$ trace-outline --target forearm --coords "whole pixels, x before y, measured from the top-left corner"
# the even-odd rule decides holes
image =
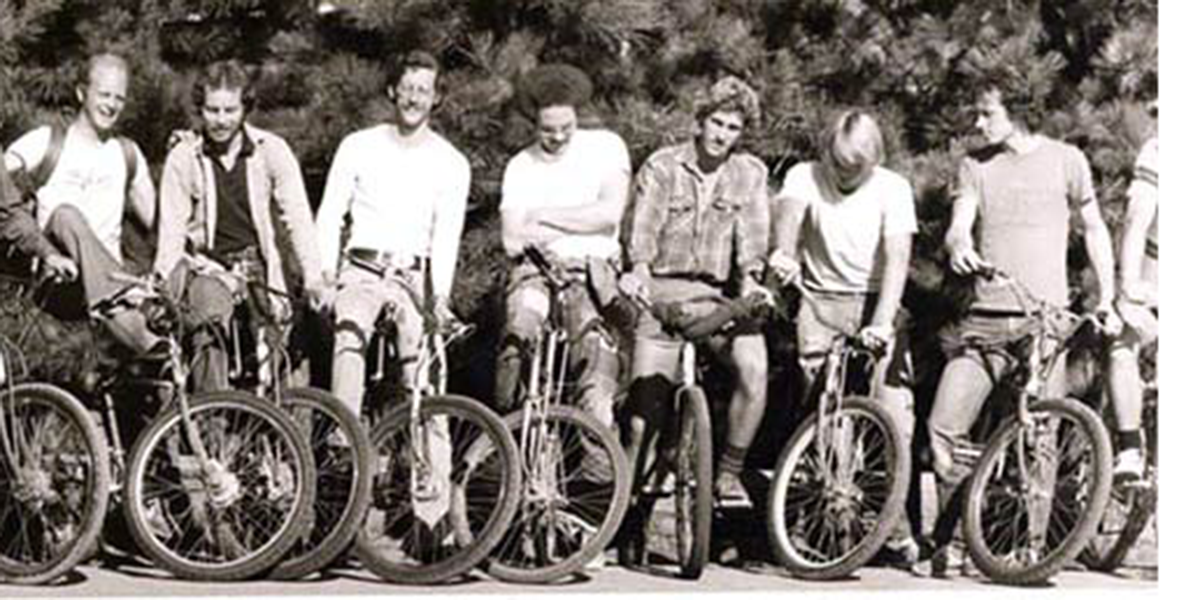
[[[612,235],[618,226],[620,207],[616,207],[611,203],[594,203],[594,204],[572,207],[559,207],[534,209],[529,211],[528,219],[534,227],[557,232],[578,235]]]
[[[1090,263],[1099,284],[1100,306],[1111,304],[1114,294],[1114,263],[1111,240],[1106,227],[1101,224],[1088,226],[1085,232],[1085,244]]]
[[[911,249],[911,235],[901,235],[887,238],[884,244],[884,267],[880,284],[879,295],[870,323],[872,325],[893,325],[900,307],[907,278]]]
[[[798,199],[786,197],[782,197],[777,202],[777,211],[772,220],[772,237],[774,246],[772,250],[794,260],[800,237],[801,216],[804,210],[802,202]]]

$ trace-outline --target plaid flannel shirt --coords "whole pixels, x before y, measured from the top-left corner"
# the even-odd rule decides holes
[[[710,198],[703,198],[701,172],[697,162],[697,150],[693,141],[657,150],[637,173],[632,200],[632,215],[628,223],[626,249],[630,266],[645,262],[655,276],[693,277],[727,283],[735,268],[740,276],[760,276],[765,264],[769,240],[768,169],[759,159],[747,153],[733,153],[718,170],[716,183]]]

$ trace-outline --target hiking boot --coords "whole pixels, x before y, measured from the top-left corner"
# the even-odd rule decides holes
[[[885,563],[889,566],[911,572],[921,558],[921,546],[912,536],[907,537],[890,539],[885,543],[884,549],[887,555]]]

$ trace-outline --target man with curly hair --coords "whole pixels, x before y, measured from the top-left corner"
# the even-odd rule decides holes
[[[960,167],[951,221],[944,241],[953,273],[966,277],[993,266],[1021,281],[1037,298],[1059,307],[1068,306],[1067,255],[1070,217],[1077,214],[1082,224],[1088,258],[1099,284],[1098,312],[1111,313],[1113,294],[1113,256],[1109,234],[1100,212],[1087,159],[1079,149],[1038,133],[1044,107],[1014,76],[985,78],[976,88],[973,122],[988,145],[965,158]],[[953,543],[960,507],[954,499],[972,467],[969,433],[996,382],[1018,365],[1008,353],[984,351],[977,344],[1015,339],[1030,329],[1030,319],[1010,287],[1004,281],[975,277],[974,296],[966,314],[940,333],[948,362],[942,374],[927,425],[938,486],[939,514],[933,541],[936,548],[931,562],[923,562],[935,577],[947,576],[951,567],[970,569],[959,542]],[[1057,365],[1048,383],[1051,397],[1065,393],[1065,363]],[[1107,329],[1120,320],[1105,319]]]
[[[536,127],[536,140],[509,160],[504,173],[500,208],[503,244],[514,265],[509,273],[505,331],[496,369],[496,404],[502,412],[514,411],[522,361],[550,313],[550,291],[539,270],[525,255],[526,246],[536,246],[576,282],[565,291],[564,323],[574,344],[572,370],[576,378],[579,406],[611,428],[613,424],[613,398],[617,392],[619,375],[618,332],[611,331],[602,315],[612,296],[603,289],[602,281],[615,281],[620,252],[618,230],[627,195],[631,169],[625,141],[608,129],[580,127],[581,114],[589,108],[593,86],[587,75],[573,65],[553,64],[537,67],[521,79],[518,98],[519,108]],[[591,471],[585,473],[600,479],[610,475]],[[590,457],[599,449],[589,449]]]
[[[692,140],[657,150],[640,169],[635,180],[625,241],[628,269],[619,282],[626,294],[645,301],[666,302],[767,293],[761,284],[769,240],[768,170],[760,159],[735,147],[745,131],[756,124],[760,115],[758,94],[741,79],[728,75],[701,92],[695,109],[697,132]],[[733,374],[733,386],[727,434],[718,463],[715,494],[723,501],[745,504],[749,499],[740,478],[744,460],[758,429],[766,404],[768,358],[764,335],[755,323],[745,323],[711,338],[705,344]],[[656,318],[645,312],[637,323],[631,367],[632,385],[629,398],[630,432],[627,449],[637,474],[648,443],[667,418],[668,405],[678,365],[681,342],[664,331]],[[699,313],[713,309],[712,303],[688,303]]]

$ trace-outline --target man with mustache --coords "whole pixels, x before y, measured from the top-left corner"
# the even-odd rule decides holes
[[[423,322],[415,301],[399,286],[349,261],[350,257],[402,272],[419,283],[426,272],[431,279],[432,303],[440,321],[452,320],[449,302],[470,186],[470,164],[462,153],[429,126],[430,113],[439,100],[438,86],[439,66],[435,58],[425,51],[412,51],[399,55],[389,66],[385,85],[387,97],[394,107],[394,121],[356,131],[341,141],[331,166],[317,220],[321,267],[327,281],[338,281],[333,300],[335,328],[332,392],[357,414],[361,413],[365,376],[365,357],[380,311],[388,301],[399,307],[399,353],[405,379],[411,378]]]
[[[231,269],[282,292],[299,286],[314,304],[323,294],[313,220],[298,161],[282,137],[251,125],[245,120],[255,103],[255,91],[249,73],[234,60],[213,63],[202,71],[192,87],[192,99],[201,119],[200,134],[184,133],[166,157],[160,192],[162,205],[155,270],[181,289],[190,311],[188,317],[189,341],[198,359],[192,371],[193,385],[199,392],[229,388],[227,346],[234,312],[236,296],[249,292],[259,311],[284,317],[291,308],[286,299],[245,286],[245,278],[232,276]]]
[[[90,56],[75,91],[81,109],[65,130],[56,125],[36,128],[17,139],[4,154],[4,168],[26,182],[27,191],[35,195],[34,201],[0,202],[0,237],[19,253],[38,260],[41,277],[65,285],[54,291],[52,297],[59,299],[81,292],[85,310],[118,291],[121,285],[111,279],[110,274],[129,270],[122,252],[122,236],[126,210],[147,226],[154,221],[155,194],[146,160],[132,140],[115,135],[114,128],[126,104],[130,69],[125,59],[109,52]],[[147,329],[143,315],[137,310],[118,308],[95,316],[122,345],[139,355],[151,350],[161,340]]]

